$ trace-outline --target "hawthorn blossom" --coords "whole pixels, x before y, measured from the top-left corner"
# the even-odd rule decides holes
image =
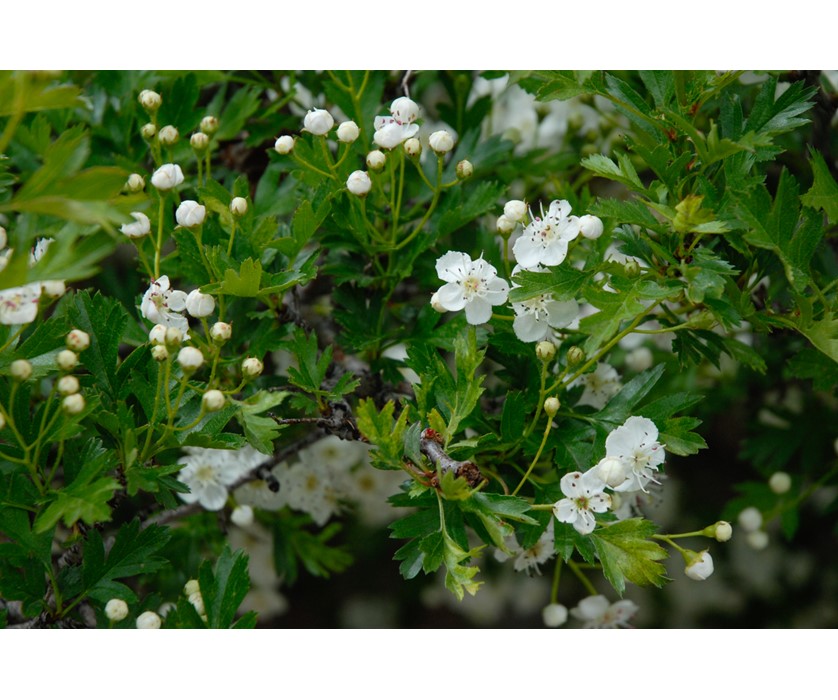
[[[550,205],[546,214],[541,207],[541,217],[534,217],[513,246],[513,253],[519,265],[526,269],[541,264],[549,266],[557,265],[564,261],[568,251],[568,244],[580,234],[579,217],[570,216],[571,206],[566,200],[555,200]]]
[[[307,131],[315,135],[324,135],[328,133],[334,125],[334,119],[328,111],[323,109],[315,109],[313,108],[306,113],[304,120],[304,126],[303,131]]]
[[[657,427],[650,419],[639,416],[632,416],[626,420],[624,424],[611,432],[606,439],[606,456],[619,458],[626,467],[626,480],[613,489],[618,492],[637,491],[645,491],[650,482],[659,483],[654,476],[665,457],[663,446],[657,440],[659,433]]]
[[[496,561],[505,562],[511,557],[515,557],[513,565],[514,571],[519,571],[540,573],[539,567],[556,555],[555,546],[554,524],[552,518],[547,527],[536,542],[530,547],[525,549],[520,546],[513,532],[505,538],[506,551],[497,548],[494,554]]]
[[[406,97],[401,97],[393,101],[390,108],[391,116],[376,116],[374,122],[375,131],[373,138],[375,144],[382,148],[392,149],[418,133],[419,125],[414,123],[419,114],[419,107],[414,101]]]
[[[608,510],[611,504],[611,497],[604,493],[605,484],[592,470],[585,473],[576,471],[565,475],[560,482],[562,493],[567,497],[555,503],[552,511],[559,522],[571,524],[581,534],[586,535],[592,532],[596,525],[594,513],[602,513]]]
[[[598,409],[604,408],[611,399],[618,394],[622,387],[620,376],[614,367],[605,363],[597,363],[594,373],[581,375],[572,385],[584,385],[584,391],[577,405],[586,405]]]
[[[159,167],[152,175],[151,182],[154,187],[161,191],[167,191],[172,189],[183,183],[184,177],[182,170],[178,164],[167,163]]]
[[[476,326],[490,320],[493,306],[505,303],[508,297],[509,285],[505,280],[498,278],[496,269],[482,258],[472,261],[468,254],[460,252],[450,251],[437,260],[436,268],[439,278],[446,282],[436,293],[436,301],[443,308],[449,311],[465,310],[467,322]]]
[[[554,299],[552,294],[544,293],[520,302],[513,302],[512,306],[516,316],[513,322],[513,329],[518,339],[524,342],[536,342],[544,340],[549,336],[551,328],[559,328],[568,326],[578,317],[580,308],[578,303],[573,300],[561,302]],[[522,269],[519,265],[513,271],[513,277]],[[513,281],[512,288],[520,287]],[[536,271],[543,271],[540,267]]]
[[[181,458],[179,463],[185,465],[176,478],[190,488],[189,493],[178,493],[179,497],[186,503],[198,503],[207,510],[214,511],[221,510],[225,505],[228,494],[228,487],[245,475],[263,459],[254,449],[230,450],[193,447],[186,447],[186,456]]]
[[[0,325],[16,325],[30,323],[34,320],[38,312],[40,296],[42,291],[40,283],[35,282],[19,287],[10,288],[0,291]]]
[[[714,571],[714,566],[712,558],[707,549],[699,553],[694,553],[694,555],[685,568],[685,574],[693,580],[702,581],[706,580]]]
[[[629,600],[620,600],[610,605],[605,595],[595,595],[586,597],[578,603],[577,607],[570,610],[571,615],[584,623],[583,627],[587,629],[614,629],[620,627],[630,627],[629,620],[638,612],[639,608],[636,604]]]
[[[188,337],[188,321],[181,312],[185,310],[188,296],[184,291],[171,289],[168,277],[164,275],[157,279],[152,281],[141,302],[140,309],[143,317],[156,324],[177,328],[183,333],[184,337]]]
[[[135,221],[131,223],[124,224],[120,227],[120,231],[129,238],[140,238],[149,234],[151,227],[149,218],[143,212],[130,212]]]

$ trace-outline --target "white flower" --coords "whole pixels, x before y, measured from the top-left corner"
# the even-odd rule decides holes
[[[341,494],[332,471],[325,463],[313,462],[298,462],[279,476],[282,489],[286,490],[288,502],[294,509],[308,513],[317,525],[322,527],[332,516],[340,510],[340,498]]]
[[[504,206],[504,215],[515,222],[522,222],[526,217],[528,211],[526,203],[521,200],[509,200]]]
[[[365,171],[357,170],[350,174],[347,180],[346,185],[350,193],[359,196],[365,196],[370,191],[372,184],[369,176]]]
[[[160,191],[166,191],[178,186],[184,181],[184,175],[179,165],[170,163],[163,165],[154,172],[151,179],[152,185]]]
[[[738,521],[741,527],[747,532],[752,532],[757,531],[762,527],[763,519],[762,514],[757,508],[750,506],[741,511],[738,517]]]
[[[323,109],[311,109],[306,114],[304,118],[304,130],[316,135],[324,135],[328,133],[334,125],[334,119],[330,113]]]
[[[506,303],[509,287],[506,281],[497,277],[497,271],[493,266],[481,258],[474,261],[465,253],[450,251],[436,261],[436,270],[439,278],[446,282],[437,292],[437,302],[448,311],[457,311],[465,309],[466,317],[469,324],[476,325],[489,321],[492,313],[492,306]]]
[[[184,371],[189,372],[193,372],[200,368],[204,362],[204,358],[202,352],[197,348],[188,346],[181,349],[177,358],[178,362]]]
[[[771,490],[776,494],[780,495],[789,491],[792,484],[791,476],[787,473],[782,471],[778,471],[771,475],[768,483]]]
[[[513,322],[513,329],[518,339],[524,342],[535,342],[545,340],[550,333],[550,328],[559,328],[568,326],[578,317],[580,308],[578,303],[574,300],[562,302],[556,301],[551,294],[545,293],[520,302],[513,302],[512,306],[516,316]],[[522,269],[517,265],[513,272],[513,277]],[[512,287],[520,287],[513,280]]]
[[[185,467],[179,472],[177,479],[190,488],[189,493],[178,493],[179,497],[186,503],[199,503],[203,508],[213,511],[221,510],[226,502],[228,493],[227,488],[243,476],[254,466],[246,453],[240,451],[192,447],[188,447],[184,450],[188,453],[178,461]]]
[[[30,258],[29,263],[30,267],[34,265],[42,259],[53,242],[55,240],[51,238],[39,238],[36,244],[30,252]]]
[[[152,282],[143,297],[140,307],[143,317],[154,323],[179,329],[188,338],[188,320],[180,313],[186,308],[187,294],[183,291],[170,289],[170,283],[168,277],[164,275]]]
[[[378,150],[373,150],[368,153],[366,157],[366,163],[369,169],[375,172],[381,171],[386,163],[386,155],[382,152]]]
[[[208,294],[201,293],[197,288],[188,293],[186,300],[186,310],[193,318],[201,318],[206,317],[212,314],[215,308],[215,302],[214,297]]]
[[[704,581],[713,573],[714,567],[712,558],[707,549],[700,553],[696,553],[694,558],[689,562],[685,568],[685,574],[691,579],[699,581]]]
[[[539,565],[545,563],[555,556],[555,542],[554,527],[552,518],[547,527],[537,542],[527,549],[520,549],[514,562],[513,567],[515,571],[528,571],[533,570],[539,574]]]
[[[604,228],[603,223],[598,217],[591,215],[583,215],[578,219],[580,232],[583,237],[592,240],[596,240],[602,235]]]
[[[658,429],[651,420],[638,416],[632,416],[621,426],[612,431],[606,438],[606,457],[618,457],[627,467],[627,478],[621,485],[614,487],[616,491],[645,491],[649,482],[659,483],[653,476],[665,459],[663,446],[658,441]]]
[[[121,599],[114,598],[109,600],[106,605],[104,611],[107,618],[112,621],[118,622],[126,618],[128,614],[129,610],[127,603]]]
[[[34,282],[20,287],[16,287],[0,291],[0,325],[18,325],[32,322],[37,316],[40,298],[42,291],[40,283]]]
[[[345,121],[338,126],[337,133],[338,138],[341,142],[348,143],[353,143],[359,137],[360,133],[358,125],[353,121]]]
[[[131,216],[135,219],[134,223],[123,224],[120,228],[120,231],[125,235],[131,238],[139,238],[149,234],[150,232],[150,220],[143,212],[131,212]]]
[[[429,145],[438,155],[442,155],[451,151],[454,146],[454,139],[450,132],[442,129],[431,134],[429,138]]]
[[[583,374],[573,385],[580,384],[585,387],[582,395],[577,405],[587,405],[599,409],[603,409],[610,399],[617,395],[622,387],[620,377],[615,368],[605,363],[597,363],[594,373]]]
[[[558,603],[553,603],[546,606],[542,611],[542,618],[546,627],[555,628],[559,627],[567,622],[568,612],[566,607]]]
[[[179,133],[176,127],[172,125],[166,125],[159,130],[158,134],[158,138],[161,144],[165,146],[173,146],[179,139]]]
[[[629,600],[621,600],[612,604],[602,595],[594,595],[581,600],[577,606],[570,610],[570,614],[583,622],[583,628],[613,629],[619,627],[629,627],[628,621],[636,614],[639,609],[637,605]]]
[[[591,470],[585,473],[576,471],[565,475],[560,482],[562,492],[567,498],[562,499],[554,504],[553,511],[557,521],[571,524],[581,534],[586,535],[594,530],[596,523],[594,513],[601,513],[607,511],[612,502],[609,495],[603,493],[605,485]]]
[[[252,479],[244,484],[235,491],[235,500],[241,505],[247,505],[269,511],[278,511],[287,505],[287,489],[279,488],[275,491],[271,489],[269,482],[263,479]],[[248,445],[238,451],[244,454],[246,459],[250,459],[255,466],[268,458]],[[279,476],[286,473],[288,469],[287,463],[281,462],[271,470],[272,474],[277,477],[277,481],[274,485],[279,486]]]
[[[403,96],[395,99],[391,104],[390,111],[397,124],[411,124],[419,117],[420,111],[419,105],[409,97]]]
[[[231,200],[230,209],[231,213],[236,217],[241,217],[245,215],[248,208],[248,204],[246,199],[242,197],[235,197]]]
[[[254,515],[252,507],[248,505],[240,505],[233,510],[230,517],[232,522],[239,527],[248,527],[254,523]]]
[[[136,625],[137,629],[160,629],[162,621],[159,615],[152,611],[146,611],[136,618]]]
[[[534,217],[532,222],[525,228],[523,233],[513,246],[513,253],[519,265],[525,268],[532,268],[540,264],[551,266],[560,264],[566,257],[569,243],[579,235],[579,221],[577,217],[570,216],[571,206],[566,200],[555,200],[550,205],[546,215],[541,209],[542,217]]]
[[[419,129],[419,125],[410,123],[399,124],[393,117],[377,116],[374,121],[375,131],[373,139],[376,145],[382,148],[388,149],[392,149],[418,133]]]
[[[291,152],[294,147],[294,138],[289,135],[283,135],[276,140],[274,150],[281,155],[285,155]]]
[[[193,200],[184,200],[178,207],[176,211],[176,219],[178,224],[186,228],[191,228],[199,226],[204,222],[206,214],[206,208]]]

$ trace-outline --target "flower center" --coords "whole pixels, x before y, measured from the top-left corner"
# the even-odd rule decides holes
[[[468,275],[462,282],[465,297],[469,299],[476,295],[479,291],[482,284],[482,280],[474,275]]]

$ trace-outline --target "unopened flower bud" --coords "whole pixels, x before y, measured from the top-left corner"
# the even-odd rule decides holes
[[[63,396],[74,394],[79,392],[80,387],[78,379],[72,375],[65,375],[59,379],[56,386],[59,393]]]
[[[194,228],[203,224],[206,216],[206,208],[193,200],[184,200],[178,207],[176,211],[176,217],[177,223],[185,228]]]
[[[222,409],[226,402],[226,398],[222,392],[216,389],[212,389],[204,392],[202,399],[202,406],[206,412],[214,412]]]
[[[619,486],[625,482],[627,476],[626,467],[622,460],[616,457],[605,457],[595,466],[595,472],[599,479],[612,488]]]
[[[166,125],[159,130],[158,139],[162,145],[169,147],[175,145],[179,139],[179,133],[176,127],[172,125]]]
[[[206,151],[209,145],[209,136],[202,132],[196,132],[190,138],[190,144],[192,148],[196,153],[201,154]]]
[[[90,335],[84,331],[77,329],[72,329],[65,338],[65,343],[67,348],[76,352],[81,352],[87,349],[90,345]]]
[[[769,486],[774,493],[778,495],[784,494],[790,490],[792,483],[791,477],[788,473],[781,471],[773,473],[769,480]]]
[[[625,273],[628,278],[636,278],[640,273],[640,267],[637,261],[633,259],[631,259],[625,262],[624,267]]]
[[[556,346],[553,342],[545,340],[546,341],[540,341],[536,346],[536,355],[539,360],[543,362],[549,362],[555,357],[556,351]]]
[[[543,608],[542,613],[542,617],[545,627],[557,628],[563,625],[567,621],[568,615],[568,611],[566,607],[557,603],[552,603]]]
[[[41,281],[42,293],[49,298],[60,298],[66,291],[66,287],[64,282],[60,280]]]
[[[146,611],[136,618],[136,625],[137,629],[160,629],[162,621],[158,614],[153,611]]]
[[[212,136],[218,131],[219,125],[219,120],[214,116],[208,115],[203,117],[200,123],[200,131],[208,136]]]
[[[78,357],[76,353],[68,349],[64,349],[57,354],[56,359],[56,363],[60,369],[68,372],[75,368],[78,362]]]
[[[182,342],[184,338],[183,331],[176,327],[166,327],[164,335],[164,344],[170,347],[178,347]]]
[[[24,381],[28,380],[32,373],[32,366],[30,362],[24,359],[20,359],[12,362],[10,366],[10,373],[13,378],[18,381]]]
[[[138,100],[141,105],[148,113],[152,114],[158,110],[162,104],[162,98],[158,93],[151,90],[146,89],[141,91],[138,97]]]
[[[0,226],[0,250],[5,249],[8,242],[7,232],[4,227]]]
[[[558,411],[560,407],[560,402],[558,398],[554,397],[548,397],[544,402],[544,410],[547,416],[551,418],[555,416]]]
[[[145,186],[145,180],[139,173],[132,173],[127,180],[125,186],[125,190],[131,193],[136,193],[142,191]]]
[[[151,349],[151,354],[154,360],[158,362],[162,362],[167,360],[169,356],[169,353],[165,345],[154,345]]]
[[[126,618],[128,614],[129,610],[127,603],[121,599],[114,598],[108,601],[105,607],[105,615],[110,621],[118,622]]]
[[[440,130],[431,134],[429,138],[429,145],[437,155],[443,155],[451,151],[454,146],[454,138],[447,130]]]
[[[466,160],[462,160],[457,163],[456,170],[456,175],[459,180],[464,180],[472,176],[474,170],[473,165],[470,161]]]
[[[422,150],[421,141],[417,138],[413,137],[406,140],[403,146],[406,154],[411,157],[416,157],[420,155]]]
[[[182,170],[178,164],[167,163],[163,165],[154,172],[151,179],[152,185],[160,191],[166,191],[174,188],[183,183],[184,177]]]
[[[248,505],[241,505],[243,506],[238,506],[231,512],[231,521],[238,526],[245,528],[253,524],[254,520],[254,513],[252,507]]]
[[[141,238],[149,234],[151,230],[151,224],[149,219],[143,212],[131,212],[131,216],[134,218],[134,222],[125,224],[120,227],[120,232],[130,238]]]
[[[340,141],[346,143],[351,144],[359,137],[360,133],[358,125],[353,121],[344,121],[338,127],[337,132],[337,136]]]
[[[720,542],[725,542],[730,540],[732,536],[732,527],[730,523],[726,521],[719,521],[705,528],[702,532],[703,536],[711,537]]]
[[[200,587],[199,582],[195,579],[189,579],[185,584],[183,590],[184,594],[188,597],[192,596],[196,594],[200,594]]]
[[[372,185],[369,175],[365,171],[357,170],[352,172],[347,180],[346,185],[350,193],[363,197],[369,193]]]
[[[225,342],[231,338],[232,328],[230,324],[223,322],[216,322],[210,329],[210,335],[213,341],[220,344]]]
[[[504,214],[497,218],[496,229],[499,234],[504,237],[508,237],[516,228],[516,222]]]
[[[751,506],[744,509],[739,513],[738,520],[741,527],[748,532],[758,531],[762,526],[763,520],[762,513],[756,508]]]
[[[4,429],[6,425],[6,420],[2,413],[0,413],[0,430]]]
[[[515,222],[521,222],[526,218],[528,211],[526,203],[521,200],[509,200],[504,206],[504,215]]]
[[[191,373],[195,371],[201,367],[204,361],[203,355],[199,349],[191,346],[183,347],[178,354],[177,360],[184,372]]]
[[[578,364],[582,362],[585,358],[585,354],[583,350],[577,346],[573,346],[567,350],[567,362],[569,366],[573,366]]]
[[[155,345],[161,345],[165,343],[166,333],[167,327],[162,324],[156,324],[149,332],[149,341]]]
[[[430,303],[433,309],[439,313],[444,313],[448,310],[440,303],[439,299],[438,292],[434,292],[431,297]]]
[[[334,125],[334,119],[328,111],[323,109],[311,109],[306,114],[304,118],[304,130],[316,135],[324,135],[328,133]]]
[[[390,111],[397,123],[402,124],[409,124],[413,122],[419,117],[420,109],[419,105],[409,97],[403,96],[395,99],[391,104]]]
[[[242,197],[234,197],[231,202],[230,206],[230,210],[233,216],[237,218],[243,217],[246,213],[248,208],[248,204],[246,199]]]
[[[262,374],[264,367],[262,361],[254,357],[247,357],[242,364],[242,374],[247,379],[254,379]]]
[[[638,372],[642,372],[648,369],[652,366],[654,361],[652,352],[648,347],[640,346],[627,353],[625,360],[626,365],[631,371]]]
[[[373,150],[368,153],[366,157],[366,162],[368,169],[374,172],[378,172],[382,170],[386,163],[386,156],[381,150]]]
[[[189,315],[195,318],[204,318],[212,314],[215,308],[215,302],[214,297],[208,294],[201,293],[197,288],[188,293],[186,300],[186,310]]]
[[[199,616],[205,616],[205,608],[203,598],[200,592],[198,592],[188,596],[188,600],[190,604],[192,604]]]
[[[85,401],[83,396],[79,393],[76,393],[65,396],[62,402],[62,410],[69,415],[77,415],[83,411],[85,407]]]
[[[714,570],[714,566],[712,558],[707,549],[699,553],[691,552],[684,553],[687,564],[685,568],[685,574],[690,578],[697,581],[703,581],[713,574]]]
[[[591,215],[584,215],[579,218],[579,226],[582,236],[591,240],[596,240],[602,235],[604,228],[603,223],[598,217]]]
[[[283,135],[276,140],[274,150],[281,155],[289,154],[294,149],[294,138],[289,135]]]
[[[761,530],[757,530],[752,532],[748,532],[746,536],[746,541],[750,547],[756,550],[761,550],[766,548],[769,543],[769,537],[767,533]]]
[[[147,123],[141,127],[140,133],[144,140],[150,141],[156,137],[157,133],[157,127],[152,123]]]

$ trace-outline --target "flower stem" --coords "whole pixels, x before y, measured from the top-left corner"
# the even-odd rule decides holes
[[[539,459],[546,444],[547,439],[552,427],[552,419],[548,415],[548,419],[540,446],[527,471],[518,485],[512,493],[512,497],[516,495],[527,481]]]
[[[157,237],[155,245],[154,270],[154,280],[158,279],[160,276],[160,259],[163,242],[163,228],[165,195],[158,193],[159,199],[158,222],[158,228]]]
[[[572,560],[568,560],[567,565],[582,584],[586,590],[591,595],[598,595],[597,591],[585,573],[583,572],[578,564]]]

